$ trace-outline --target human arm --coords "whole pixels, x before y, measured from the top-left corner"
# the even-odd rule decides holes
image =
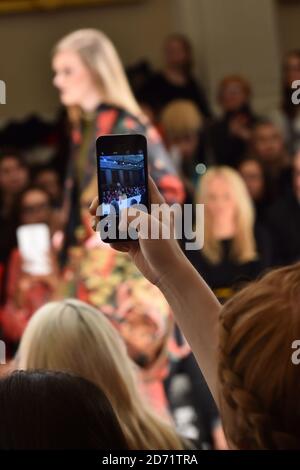
[[[159,287],[172,309],[179,326],[182,330],[193,351],[214,398],[217,402],[217,378],[218,318],[221,307],[214,294],[190,263],[180,248],[178,243],[174,238],[164,239],[153,239],[143,232],[148,224],[141,224],[139,228],[139,237],[137,241],[113,243],[112,247],[118,250],[127,252],[138,268],[148,280]],[[152,204],[163,204],[164,201],[152,180],[150,178],[149,185]],[[140,219],[146,219],[161,230],[162,223],[155,214],[139,213]],[[96,198],[91,207],[91,213],[95,218],[98,202]],[[125,218],[121,217],[120,229],[125,230],[124,223]],[[128,214],[127,223],[131,222],[132,218]]]

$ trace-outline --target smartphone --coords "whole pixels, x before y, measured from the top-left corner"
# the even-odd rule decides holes
[[[104,242],[111,243],[123,240],[133,240],[138,238],[128,234],[120,233],[118,228],[120,213],[122,209],[135,206],[148,212],[149,208],[148,181],[147,148],[147,142],[145,136],[138,134],[125,134],[121,135],[104,135],[99,137],[96,142],[97,162],[98,191],[100,214],[100,220],[99,229],[101,238]]]
[[[34,275],[47,275],[51,273],[52,269],[50,255],[51,245],[49,227],[45,224],[29,224],[18,227],[17,232],[17,238],[18,246],[23,262],[22,268],[24,272]]]

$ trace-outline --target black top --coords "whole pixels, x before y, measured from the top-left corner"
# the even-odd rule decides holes
[[[207,100],[202,89],[191,76],[185,85],[177,85],[172,83],[165,77],[163,73],[158,73],[153,75],[153,76],[146,85],[142,94],[142,101],[150,105],[158,114],[162,109],[162,108],[172,101],[178,99],[187,99],[193,101],[198,107],[201,113],[206,117],[210,117],[211,114]]]
[[[232,120],[242,115],[247,121],[246,127],[251,129],[257,120],[249,106],[245,106],[237,111],[228,113],[222,118],[216,121],[211,127],[208,132],[208,138],[210,147],[212,151],[215,164],[222,165],[228,165],[236,168],[241,161],[246,152],[248,145],[247,141],[233,134],[230,130],[230,125]]]
[[[193,251],[187,251],[186,255],[196,269],[201,275],[218,298],[222,302],[229,298],[246,283],[256,279],[258,275],[272,263],[272,252],[270,239],[267,232],[262,227],[258,226],[255,230],[257,249],[259,256],[256,260],[244,263],[238,263],[232,260],[230,255],[232,244],[232,239],[227,239],[221,241],[223,255],[220,263],[216,264],[212,264],[205,256],[201,250]]]
[[[265,188],[266,200],[268,201],[269,205],[273,203],[283,196],[291,192],[292,180],[292,169],[288,166],[283,168],[276,172],[271,173],[270,169],[271,165],[266,163],[264,171],[265,173]]]
[[[300,260],[300,204],[297,200],[294,194],[290,190],[290,192],[281,197],[269,210],[268,219],[271,234],[274,241],[275,259],[276,264],[281,265],[289,264]]]

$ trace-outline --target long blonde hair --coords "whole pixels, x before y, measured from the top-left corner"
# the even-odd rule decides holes
[[[300,317],[300,263],[272,271],[259,280],[250,284],[229,300],[221,310],[219,329],[219,392],[224,429],[229,442],[237,449],[265,449],[281,450],[288,449],[300,449],[300,426],[299,403],[300,388],[299,363]]]
[[[65,371],[75,373],[91,381],[100,387],[108,397],[120,421],[121,426],[131,449],[152,449],[156,450],[167,449],[182,449],[182,444],[173,429],[166,423],[162,421],[152,413],[139,395],[135,381],[134,366],[126,353],[125,346],[120,336],[104,315],[97,310],[87,304],[75,299],[68,299],[58,302],[51,302],[40,308],[30,320],[21,340],[17,356],[17,366],[21,369],[43,369]]]
[[[80,29],[69,34],[62,38],[56,45],[53,52],[53,55],[66,50],[76,52],[90,71],[103,96],[105,103],[119,107],[137,117],[142,117],[143,114],[132,92],[119,56],[111,40],[101,31],[94,29]]]
[[[211,167],[200,180],[197,191],[196,202],[201,203],[205,205],[207,198],[208,189],[211,182],[216,176],[222,176],[231,188],[236,199],[237,213],[236,219],[237,229],[233,241],[231,253],[232,259],[239,263],[243,263],[254,260],[257,256],[256,249],[256,244],[254,236],[254,208],[247,190],[245,183],[236,171],[226,166]],[[221,261],[221,245],[219,241],[214,238],[212,230],[212,220],[207,211],[205,211],[204,236],[204,242],[203,253],[209,259],[211,263],[216,264]]]

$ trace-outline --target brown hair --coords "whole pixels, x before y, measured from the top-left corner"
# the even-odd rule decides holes
[[[300,428],[299,405],[300,387],[299,370],[292,360],[292,344],[295,339],[300,339],[300,262],[294,265],[272,271],[259,280],[251,284],[227,302],[223,308],[220,319],[219,382],[222,414],[226,434],[230,444],[239,449],[300,449]]]
[[[229,84],[234,83],[238,83],[241,87],[248,98],[250,98],[252,93],[251,86],[248,80],[247,80],[243,77],[239,75],[231,75],[224,77],[219,84],[218,89],[217,95],[219,100],[222,99],[222,95],[224,91],[224,90]]]

